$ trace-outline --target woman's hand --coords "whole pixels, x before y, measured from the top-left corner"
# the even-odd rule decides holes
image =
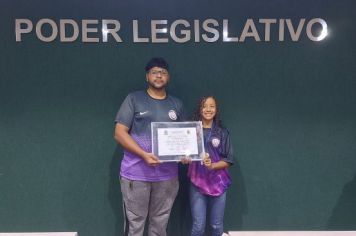
[[[208,153],[206,153],[206,154],[203,160],[202,160],[204,165],[207,169],[212,170],[214,169],[214,166],[210,158]]]

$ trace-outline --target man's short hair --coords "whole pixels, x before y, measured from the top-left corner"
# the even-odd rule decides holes
[[[167,62],[162,58],[160,57],[155,57],[157,58],[152,58],[146,65],[145,69],[146,73],[148,73],[150,69],[154,67],[158,67],[166,69],[167,71],[169,70],[169,66]]]

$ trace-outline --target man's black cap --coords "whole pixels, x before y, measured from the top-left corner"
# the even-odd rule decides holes
[[[167,71],[169,70],[169,66],[167,62],[162,58],[160,57],[155,57],[157,58],[153,58],[146,64],[145,71],[148,72],[151,68],[156,67],[158,67],[166,69]]]

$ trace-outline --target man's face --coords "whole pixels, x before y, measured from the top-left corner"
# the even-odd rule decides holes
[[[163,68],[158,67],[154,67],[150,69],[146,75],[146,79],[150,87],[157,89],[160,89],[165,88],[169,80],[169,74],[167,70]]]

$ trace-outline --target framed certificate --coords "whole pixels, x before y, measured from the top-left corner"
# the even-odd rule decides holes
[[[194,122],[151,122],[152,142],[152,150],[153,154],[159,158],[163,162],[176,161],[180,161],[181,158],[188,156],[194,161],[198,160],[202,160],[205,151],[204,148],[203,133],[202,124],[199,120]]]

